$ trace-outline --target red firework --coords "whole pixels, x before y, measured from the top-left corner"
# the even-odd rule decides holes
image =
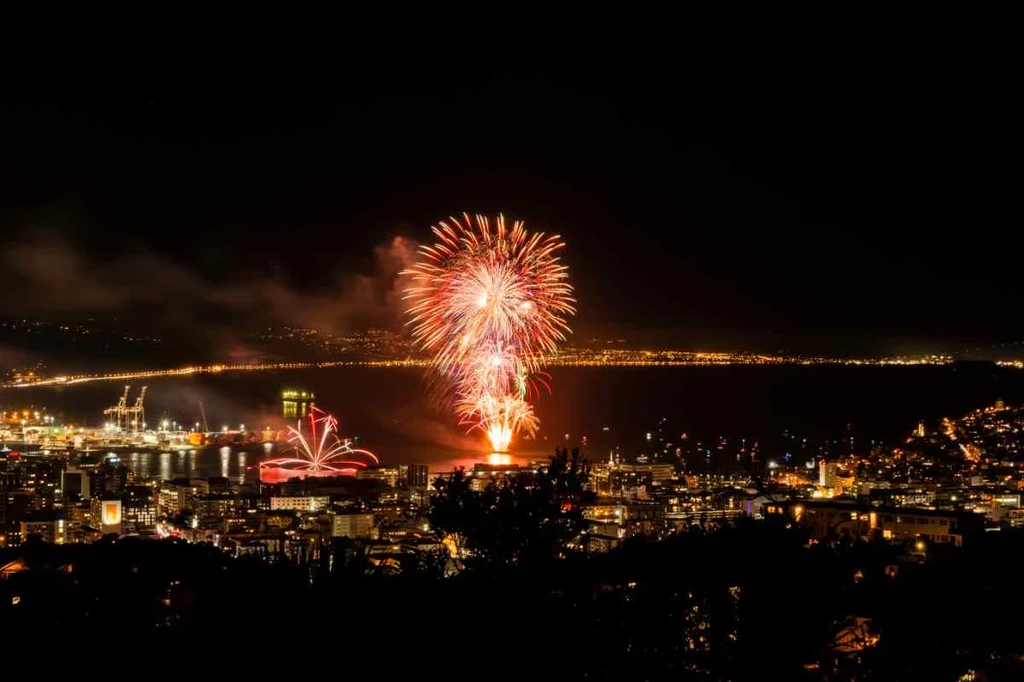
[[[260,463],[260,478],[265,482],[280,482],[293,478],[343,476],[353,476],[370,464],[379,464],[378,456],[368,450],[353,448],[350,440],[339,438],[337,434],[337,418],[315,407],[311,406],[307,416],[309,433],[303,434],[301,419],[296,428],[289,427],[288,441],[293,445],[293,455],[266,460]]]

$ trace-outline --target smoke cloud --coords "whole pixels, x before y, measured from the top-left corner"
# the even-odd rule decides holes
[[[281,274],[259,268],[253,272],[230,273],[226,281],[218,281],[160,255],[139,251],[106,257],[88,255],[60,235],[40,233],[8,246],[0,257],[0,263],[8,275],[0,293],[3,315],[56,320],[99,316],[137,319],[145,329],[173,329],[202,322],[209,332],[220,323],[233,326],[243,322],[247,330],[262,326],[293,326],[340,332],[376,326],[397,330],[401,328],[401,292],[405,285],[401,272],[414,261],[417,244],[406,237],[395,237],[375,248],[372,272],[360,273],[338,271],[322,276],[313,289],[300,287]]]
[[[443,452],[479,452],[482,433],[467,434],[464,429],[453,429],[451,422],[442,422],[424,413],[422,405],[410,404],[397,409],[369,411],[368,416],[384,429],[411,442],[432,446]]]
[[[0,377],[1,379],[3,370],[10,368],[16,368],[20,367],[30,359],[28,355],[20,349],[0,345]]]

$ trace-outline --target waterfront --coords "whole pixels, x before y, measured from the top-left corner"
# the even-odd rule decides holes
[[[998,399],[1024,402],[1024,376],[1021,371],[989,365],[955,365],[914,367],[746,366],[647,368],[559,368],[552,370],[552,394],[541,396],[536,407],[543,424],[535,440],[520,439],[512,449],[520,458],[546,457],[556,445],[577,444],[585,436],[591,459],[605,459],[615,447],[628,459],[642,453],[654,455],[653,445],[661,441],[677,445],[684,432],[690,445],[738,438],[760,443],[765,457],[779,456],[794,438],[813,442],[852,438],[857,449],[874,440],[898,438],[919,421],[960,414]],[[450,417],[433,411],[425,399],[422,368],[342,368],[199,375],[152,379],[133,385],[133,391],[147,384],[147,413],[152,424],[167,419],[193,425],[205,415],[211,432],[246,424],[251,430],[281,429],[296,422],[295,405],[281,404],[281,391],[298,388],[314,391],[317,405],[337,415],[342,436],[355,438],[389,463],[426,463],[435,471],[475,460],[484,449],[482,436],[461,433]],[[123,387],[104,382],[0,391],[0,404],[30,404],[45,408],[61,422],[97,426],[103,423],[102,410],[115,402]],[[139,466],[155,476],[224,475],[237,479],[264,456],[264,445],[237,448],[207,447],[193,453],[135,453]]]

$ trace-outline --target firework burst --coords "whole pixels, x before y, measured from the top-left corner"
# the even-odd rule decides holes
[[[538,421],[527,399],[541,386],[548,386],[540,367],[545,356],[571,331],[566,319],[576,312],[567,270],[557,254],[564,246],[557,235],[530,234],[520,220],[508,227],[502,215],[492,225],[487,217],[477,216],[474,222],[465,213],[461,219],[453,218],[432,228],[438,243],[421,248],[421,260],[405,274],[411,276],[411,286],[406,290],[407,312],[415,341],[432,356],[433,384],[453,400],[461,423],[487,432],[495,452],[506,452],[516,432],[535,433]]]
[[[301,419],[295,427],[289,427],[288,441],[294,446],[292,456],[269,459],[260,463],[261,481],[270,482],[296,477],[355,476],[359,470],[367,467],[370,463],[379,464],[377,456],[368,450],[353,448],[350,441],[340,439],[337,434],[337,418],[311,405],[310,411],[306,418],[308,422],[308,433],[303,432]]]

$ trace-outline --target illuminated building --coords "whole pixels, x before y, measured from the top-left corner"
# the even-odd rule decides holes
[[[206,478],[187,479],[183,478],[162,482],[157,493],[158,507],[163,516],[174,516],[188,509],[195,511],[197,498],[201,496],[216,495],[222,495],[230,493],[230,481],[224,477],[210,477]]]
[[[852,490],[855,486],[856,480],[854,476],[849,474],[850,473],[837,472],[834,485],[834,491],[836,495],[840,495],[847,491]]]
[[[63,511],[67,521],[67,525],[65,543],[73,543],[90,542],[102,536],[93,526],[99,527],[99,522],[93,520],[91,501],[80,501],[66,504]]]
[[[873,503],[885,506],[913,507],[918,506],[932,506],[936,501],[936,491],[917,486],[902,486],[894,488],[890,487],[879,488],[875,487],[869,490],[868,495]]]
[[[336,514],[332,520],[332,536],[337,538],[346,537],[353,539],[375,539],[378,535],[378,530],[375,524],[375,515],[368,513],[351,513],[349,514]]]
[[[159,513],[157,497],[150,488],[142,486],[131,486],[125,492],[121,501],[121,524],[123,533],[141,533],[150,532],[154,530],[159,519]]]
[[[814,501],[793,501],[785,503],[765,505],[765,514],[787,514],[804,524],[812,538],[820,540],[832,537],[871,538],[876,537],[898,541],[920,540],[925,542],[961,546],[965,538],[983,530],[985,521],[981,515],[969,512],[932,510],[916,508],[877,507],[853,503]]]
[[[187,481],[171,481],[162,483],[158,493],[158,506],[161,514],[165,516],[172,517],[180,513],[190,506],[190,500],[195,492]]]
[[[401,468],[394,466],[371,466],[357,471],[356,476],[359,479],[380,481],[393,488],[397,486],[401,477]]]
[[[66,521],[62,515],[46,512],[38,512],[29,515],[20,522],[20,528],[21,538],[24,543],[30,535],[39,536],[42,541],[57,544],[64,544],[66,539]]]
[[[1008,508],[1020,508],[1021,504],[1021,493],[1004,493],[993,494],[991,500],[993,506]]]
[[[120,499],[109,495],[92,498],[92,519],[99,519],[99,528],[103,534],[114,533],[121,534],[122,507]]]
[[[663,484],[675,479],[675,466],[670,463],[638,463],[632,464],[626,463],[603,462],[593,464],[591,470],[591,484],[599,495],[614,495],[627,493],[631,491],[635,492],[639,489]]]
[[[834,462],[827,462],[823,460],[819,462],[819,486],[827,488],[834,488],[836,484],[836,480],[838,467]]]
[[[620,503],[602,503],[586,505],[583,509],[583,518],[592,521],[601,522],[622,523],[627,519],[628,511],[628,506]]]
[[[618,546],[626,536],[626,529],[621,525],[614,523],[594,521],[588,526],[586,538],[586,549],[588,553],[595,554],[605,553]]]
[[[675,465],[670,463],[657,463],[639,464],[619,465],[628,467],[631,471],[651,473],[652,483],[657,484],[671,480],[675,477]]]
[[[192,507],[196,517],[203,523],[215,522],[232,516],[236,510],[236,505],[233,497],[228,494],[199,494],[193,498]]]
[[[290,510],[279,510],[275,511],[270,511],[262,512],[257,518],[269,528],[275,531],[281,531],[289,529],[297,525],[297,516],[295,512]]]
[[[1019,528],[1024,527],[1024,509],[1011,509],[1007,515],[1007,522],[1011,528]]]
[[[602,502],[582,506],[583,518],[595,524],[595,532],[606,537],[614,536],[620,538],[636,535],[649,535],[661,529],[665,522],[666,509],[664,504],[637,502],[633,503],[615,502]],[[624,530],[621,534],[611,527],[616,525]]]
[[[324,511],[330,504],[330,498],[327,496],[276,496],[270,498],[270,510],[286,510],[310,512]]]
[[[407,486],[414,487],[428,487],[430,483],[428,466],[421,464],[412,464],[410,465],[402,465],[399,467],[401,474],[401,478]]]

